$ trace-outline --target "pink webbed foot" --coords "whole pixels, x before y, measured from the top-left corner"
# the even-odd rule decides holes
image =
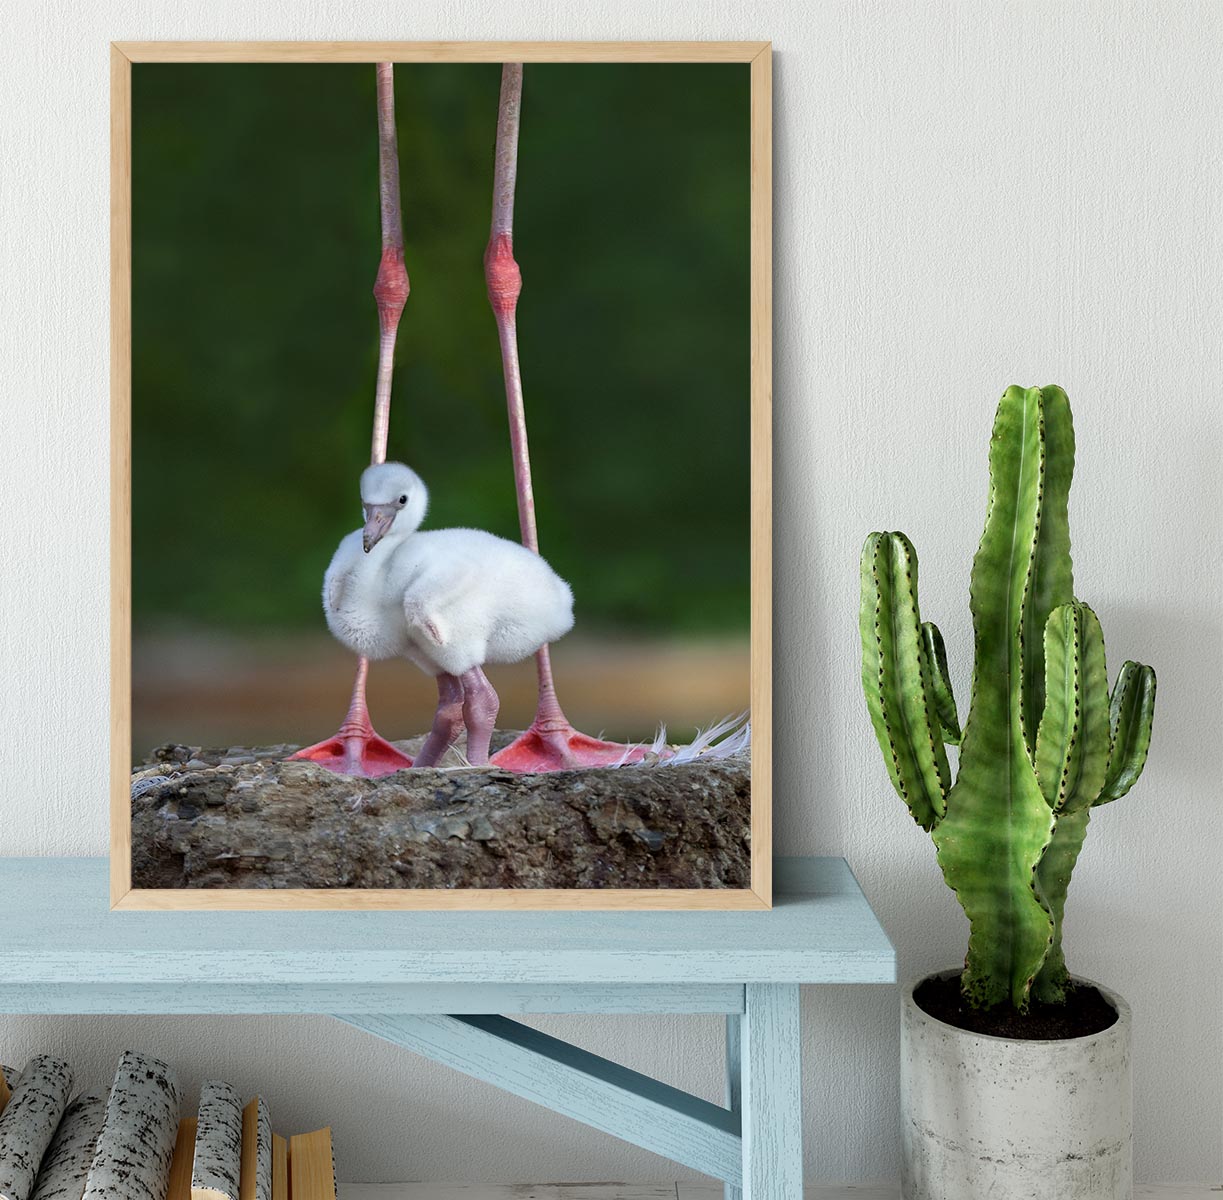
[[[368,659],[360,658],[358,663],[351,704],[347,715],[336,735],[324,741],[304,748],[292,755],[290,759],[312,761],[340,774],[373,777],[384,776],[413,765],[412,760],[376,733],[370,721],[366,701],[366,684],[368,672]]]
[[[622,765],[642,761],[649,751],[648,747],[602,740],[579,732],[566,722],[562,725],[537,721],[511,744],[492,756],[491,762],[495,766],[519,773],[530,773]]]
[[[332,738],[302,749],[292,755],[290,759],[312,761],[336,773],[374,778],[384,776],[413,765],[413,760],[377,734],[368,724],[364,729],[354,730],[346,726]]]

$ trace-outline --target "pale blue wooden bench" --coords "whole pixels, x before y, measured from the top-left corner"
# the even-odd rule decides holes
[[[843,859],[778,859],[775,869],[775,906],[771,911],[677,912],[109,912],[107,864],[103,859],[0,859],[0,1013],[325,1014],[725,1182],[728,1196],[748,1200],[795,1200],[802,1195],[799,984],[892,982],[895,953]],[[713,1104],[507,1018],[505,1013],[725,1013],[727,1106]]]

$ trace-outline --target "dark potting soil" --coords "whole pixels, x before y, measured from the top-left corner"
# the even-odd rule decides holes
[[[933,977],[922,982],[914,991],[914,998],[920,1008],[932,1017],[969,1032],[1017,1040],[1055,1040],[1089,1036],[1108,1028],[1117,1021],[1117,1013],[1096,987],[1070,983],[1064,1003],[1054,1004],[1033,1000],[1027,1013],[1021,1013],[1010,1005],[1001,1005],[986,1009],[972,1009],[965,1001],[960,990],[959,973],[949,977]]]

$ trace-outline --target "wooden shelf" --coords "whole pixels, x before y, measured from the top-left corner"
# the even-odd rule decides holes
[[[710,984],[888,982],[894,978],[895,953],[843,859],[779,859],[775,907],[766,911],[637,912],[454,912],[440,911],[180,912],[110,911],[105,859],[0,859],[0,1012],[98,1012],[571,1011],[571,997],[555,994],[560,984],[603,985],[596,1001],[608,1011],[639,1011],[640,987],[650,985],[661,1011],[734,1011],[734,988],[710,991]],[[395,997],[415,1000],[409,1008],[386,1008]]]
[[[843,859],[780,859],[775,864],[775,907],[756,911],[154,911],[109,909],[108,864],[103,859],[0,859],[0,1013],[321,1013],[724,1181],[731,1200],[793,1200],[801,1189],[800,984],[893,982],[895,953]],[[715,1105],[507,1018],[503,1013],[721,1013],[726,1015],[726,1104]]]

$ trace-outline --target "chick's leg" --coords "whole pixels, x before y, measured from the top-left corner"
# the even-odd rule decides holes
[[[483,765],[489,763],[489,747],[499,706],[499,698],[492,685],[478,666],[462,674],[463,702],[462,715],[467,728],[467,760],[474,765]]]
[[[414,762],[415,767],[436,766],[455,741],[464,728],[464,688],[459,678],[451,674],[444,673],[437,675],[437,682],[439,698],[432,729]]]

